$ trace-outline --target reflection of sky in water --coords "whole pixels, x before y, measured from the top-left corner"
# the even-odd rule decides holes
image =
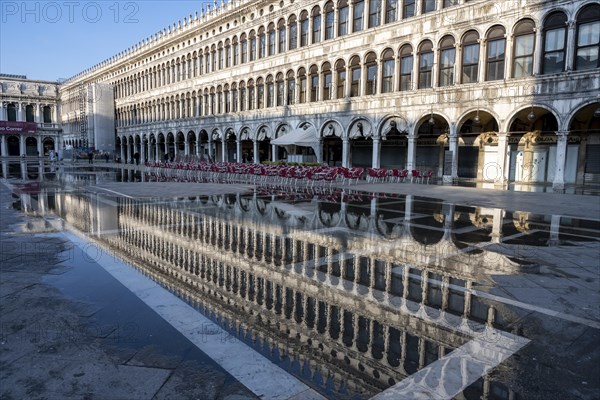
[[[403,195],[379,197],[366,193],[291,191],[283,193],[262,188],[253,193],[142,200],[81,192],[82,185],[112,180],[132,182],[141,180],[140,173],[114,173],[92,168],[48,179],[36,187],[23,187],[19,207],[29,212],[55,212],[70,224],[96,238],[133,263],[140,270],[181,296],[238,338],[331,398],[369,398],[421,370],[431,380],[434,365],[449,374],[462,374],[451,362],[438,362],[441,357],[490,334],[520,333],[514,326],[522,316],[510,303],[495,295],[497,278],[536,273],[537,265],[526,258],[537,247],[544,248],[558,240],[597,241],[600,235],[589,221],[557,218],[448,204],[438,200]],[[479,398],[492,391],[498,399],[522,397],[502,381],[485,376],[460,389],[465,398]],[[513,358],[503,364],[519,367]],[[53,191],[56,182],[66,189]],[[502,377],[513,380],[511,373]]]

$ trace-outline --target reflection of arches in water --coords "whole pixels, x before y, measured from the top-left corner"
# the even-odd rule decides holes
[[[207,205],[210,199],[209,196],[205,195],[202,195],[198,197],[200,201],[203,205]]]
[[[257,210],[261,215],[265,215],[267,208],[268,202],[262,199],[257,199],[256,202],[256,206]]]
[[[245,212],[246,212],[250,211],[250,207],[252,199],[248,197],[244,196],[241,196],[239,200],[239,204],[241,209]]]
[[[227,208],[233,208],[235,205],[237,201],[236,195],[234,194],[226,194],[224,197],[224,201]]]
[[[340,222],[340,217],[341,205],[338,203],[319,203],[318,206],[319,212],[318,216],[321,223],[325,226],[330,227],[335,226]]]
[[[424,245],[430,245],[435,244],[441,241],[444,235],[444,231],[441,229],[432,229],[430,228],[432,224],[427,224],[428,220],[435,221],[433,217],[429,217],[425,219],[419,219],[419,224],[429,225],[427,227],[417,226],[411,224],[410,228],[410,232],[413,239],[418,242]]]
[[[289,219],[290,215],[285,212],[287,211],[282,210],[279,208],[275,207],[274,210],[277,216],[281,219]]]
[[[351,229],[358,230],[362,229],[366,229],[368,225],[368,218],[362,214],[358,214],[346,212],[345,217],[346,225]]]

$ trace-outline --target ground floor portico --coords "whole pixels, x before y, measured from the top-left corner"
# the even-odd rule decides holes
[[[8,122],[4,121],[0,127],[0,156],[5,157],[48,157],[52,151],[55,155],[59,152],[60,130],[57,126],[48,127],[46,126],[55,124],[44,124],[46,127],[40,129],[36,123],[18,122]]]
[[[578,105],[567,115],[559,113],[550,106],[541,104],[513,110],[504,119],[492,109],[480,108],[469,110],[454,118],[433,109],[414,118],[404,113],[351,115],[342,113],[323,116],[302,115],[284,119],[276,116],[245,124],[224,121],[214,118],[210,120],[192,119],[120,130],[117,135],[117,156],[127,163],[132,163],[137,152],[141,161],[194,159],[231,162],[300,161],[313,160],[320,163],[348,167],[364,167],[432,171],[435,177],[449,181],[457,179],[469,179],[503,186],[510,182],[551,184],[558,189],[570,184],[598,184],[600,180],[600,102],[591,102]],[[286,136],[295,140],[283,141],[279,138]]]

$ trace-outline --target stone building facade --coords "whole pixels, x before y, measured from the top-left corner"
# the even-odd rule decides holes
[[[108,84],[113,86],[117,153],[128,162],[136,151],[149,160],[187,156],[241,162],[245,153],[254,162],[286,158],[286,150],[270,143],[281,135],[312,133],[315,146],[290,148],[292,155],[314,155],[318,161],[334,165],[434,170],[436,177],[473,179],[503,185],[510,181],[551,183],[555,188],[597,181],[600,173],[600,87],[599,60],[600,2],[593,0],[507,0],[353,0],[265,1],[234,0],[188,17],[151,36],[131,48],[75,76],[61,86],[61,95],[74,95],[81,85]]]
[[[31,80],[22,75],[16,75],[0,74],[0,153],[1,157],[20,156],[47,156],[50,151],[57,152],[61,148],[60,141],[61,126],[58,122],[58,115],[57,110],[59,101],[58,92],[58,82]]]

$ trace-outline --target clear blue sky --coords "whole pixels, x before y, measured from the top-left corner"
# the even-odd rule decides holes
[[[0,0],[0,73],[25,75],[30,79],[55,81],[61,78],[68,78],[104,60],[133,45],[179,20],[183,21],[183,17],[200,10],[203,4],[213,3],[213,1],[172,0],[160,1],[156,0],[134,1],[100,0],[101,1],[72,0],[46,1]]]

